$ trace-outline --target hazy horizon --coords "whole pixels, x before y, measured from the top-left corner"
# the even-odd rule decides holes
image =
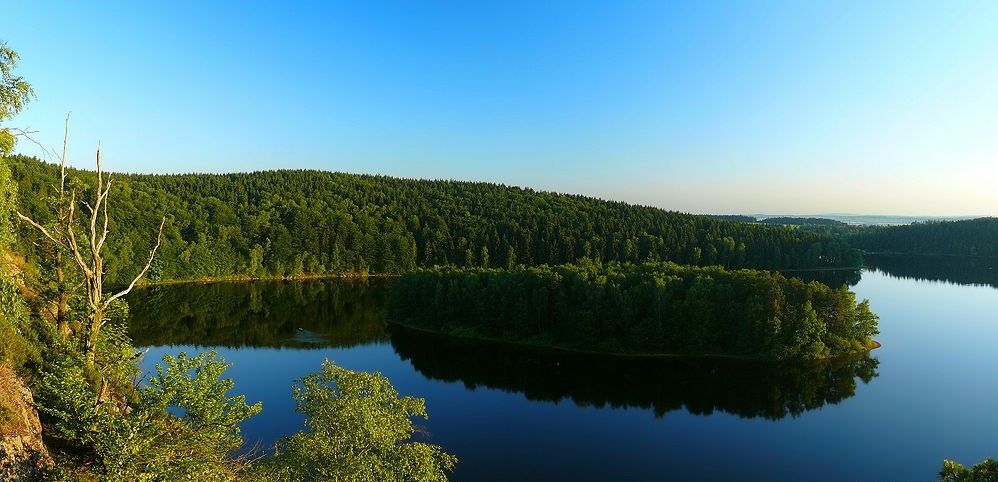
[[[705,214],[776,213],[794,215],[829,213],[899,216],[998,216],[998,65],[998,3],[835,2],[802,4],[626,2],[612,6],[582,3],[426,4],[310,4],[288,8],[280,4],[82,5],[39,2],[11,5],[0,23],[0,39],[22,55],[19,71],[39,94],[14,124],[34,129],[44,146],[60,144],[64,114],[72,110],[71,164],[89,168],[98,139],[102,142],[107,169],[141,173],[247,171],[296,168],[420,178],[491,182]],[[42,153],[24,141],[18,149],[29,156]]]

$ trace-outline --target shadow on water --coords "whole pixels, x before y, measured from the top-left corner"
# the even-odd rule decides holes
[[[943,282],[953,284],[973,286],[987,286],[998,288],[998,259],[951,256],[921,255],[867,254],[864,258],[865,269],[882,273],[897,279]],[[816,281],[835,287],[844,285],[851,286],[858,284],[862,276],[862,269],[830,269],[828,270],[795,270],[781,272],[787,277],[799,278],[806,282]]]
[[[869,269],[882,272],[893,278],[943,282],[962,285],[998,287],[998,259],[962,257],[953,256],[868,254],[864,256],[864,260]]]
[[[709,414],[720,411],[748,418],[782,419],[842,401],[855,395],[857,380],[867,383],[877,376],[878,361],[870,356],[802,364],[780,364],[717,359],[619,357],[569,352],[486,341],[462,339],[416,331],[391,325],[391,342],[397,353],[428,378],[462,383],[469,388],[484,387],[525,394],[528,399],[552,402],[570,400],[581,406],[610,407],[636,407],[653,410],[657,417],[683,408],[693,414]]]
[[[556,402],[568,399],[581,406],[645,408],[659,416],[681,408],[698,415],[720,411],[748,418],[782,419],[853,397],[859,382],[867,383],[877,376],[878,360],[869,357],[802,364],[778,364],[717,359],[648,359],[582,354],[484,341],[458,339],[392,327],[387,331],[382,309],[391,284],[383,281],[322,280],[302,282],[266,282],[157,286],[138,291],[129,298],[132,315],[130,333],[137,346],[192,345],[202,347],[297,349],[340,348],[364,350],[369,344],[388,340],[401,360],[410,362],[424,378],[460,382],[469,388],[485,387],[523,394],[530,400]],[[291,380],[274,380],[275,390],[285,390]]]
[[[317,280],[298,282],[263,281],[154,286],[136,291],[128,297],[131,315],[129,334],[137,346],[186,345],[235,348],[244,347],[300,348],[348,347],[387,340],[382,309],[387,291],[381,280]]]

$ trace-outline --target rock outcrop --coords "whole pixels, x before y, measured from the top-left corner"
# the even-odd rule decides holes
[[[13,371],[5,367],[0,367],[0,481],[9,481],[26,482],[41,481],[47,468],[51,467],[53,462],[42,440],[42,430],[38,415],[33,403],[32,395],[23,382]]]

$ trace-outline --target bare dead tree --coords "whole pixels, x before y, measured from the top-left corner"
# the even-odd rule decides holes
[[[57,284],[57,293],[54,317],[60,333],[64,336],[69,336],[72,332],[68,318],[68,314],[70,293],[67,284],[64,254],[67,243],[64,226],[67,224],[65,191],[66,185],[66,163],[68,146],[69,124],[71,113],[68,113],[65,120],[64,129],[64,136],[60,161],[60,178],[58,190],[56,224],[58,231],[58,235],[62,242],[55,244],[55,272]]]
[[[161,242],[165,216],[161,221],[155,243],[144,266],[125,288],[113,293],[104,291],[104,264],[103,251],[109,232],[108,200],[112,184],[111,176],[104,176],[100,146],[96,154],[96,183],[92,205],[83,200],[83,204],[87,211],[87,222],[83,233],[79,236],[74,228],[76,216],[76,192],[72,192],[68,203],[60,202],[57,226],[54,233],[29,217],[17,211],[18,218],[36,228],[40,233],[69,254],[85,278],[86,296],[90,314],[88,324],[84,334],[84,346],[87,363],[92,366],[95,360],[96,344],[101,330],[108,321],[107,315],[112,303],[129,293],[150,268]],[[63,155],[61,161],[60,197],[65,195],[66,173],[65,169],[66,147],[68,135],[68,120],[67,116],[67,135],[64,139]]]

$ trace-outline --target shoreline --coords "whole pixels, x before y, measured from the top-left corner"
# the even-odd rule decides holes
[[[306,281],[336,279],[384,279],[401,277],[401,274],[375,273],[339,273],[335,274],[312,274],[279,276],[275,275],[261,276],[239,275],[216,277],[207,277],[187,279],[175,279],[148,281],[137,284],[135,288],[142,288],[156,286],[179,285],[204,285],[222,283],[243,283],[259,281]]]
[[[386,322],[390,326],[396,326],[404,329],[421,333],[470,341],[480,341],[513,345],[541,350],[550,350],[582,355],[640,359],[723,359],[739,361],[780,364],[780,363],[829,361],[867,354],[883,346],[879,341],[872,339],[868,349],[858,352],[814,359],[771,359],[759,357],[718,353],[692,354],[668,353],[624,353],[575,348],[557,345],[546,345],[517,340],[507,340],[498,338],[447,333],[391,320]]]

